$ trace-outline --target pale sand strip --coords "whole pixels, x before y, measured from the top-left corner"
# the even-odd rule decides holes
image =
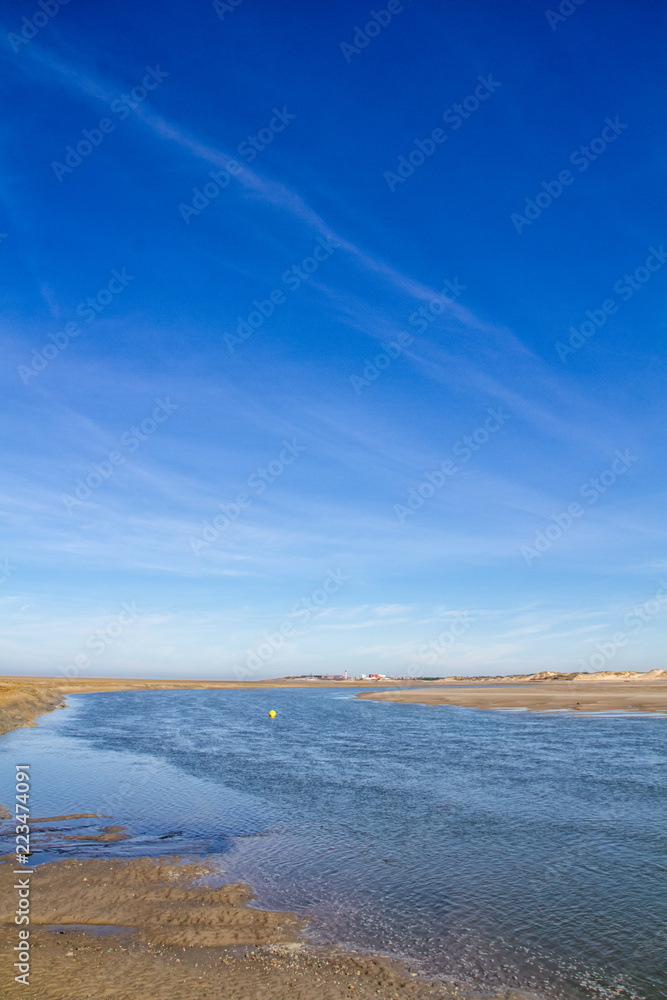
[[[568,710],[578,712],[623,711],[661,713],[667,712],[667,681],[639,681],[625,680],[609,682],[608,681],[535,681],[522,684],[515,683],[490,685],[481,683],[457,687],[440,685],[426,689],[364,692],[356,696],[363,699],[433,705],[451,705],[481,709],[501,709],[524,708],[534,711]]]

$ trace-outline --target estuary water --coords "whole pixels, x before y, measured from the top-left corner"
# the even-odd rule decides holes
[[[215,855],[224,873],[223,881],[248,881],[258,894],[254,906],[295,911],[314,918],[307,933],[314,939],[402,957],[415,970],[472,981],[483,987],[520,987],[554,998],[667,998],[667,721],[659,716],[542,714],[394,704],[357,699],[348,690],[166,691],[88,694],[70,697],[67,708],[41,717],[39,727],[0,737],[0,804],[12,807],[14,764],[31,764],[31,811],[33,818],[102,812],[113,818],[41,823],[34,863],[65,856]],[[95,835],[104,823],[127,826],[128,839],[114,843],[67,838]],[[10,826],[5,822],[2,852],[11,851]]]

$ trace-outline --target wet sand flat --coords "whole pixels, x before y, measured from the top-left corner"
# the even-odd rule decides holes
[[[382,1000],[421,1000],[472,996],[461,982],[430,983],[415,976],[398,963],[367,955],[317,948],[298,940],[305,922],[293,914],[269,912],[248,907],[251,891],[244,885],[213,886],[205,881],[218,870],[205,862],[182,865],[178,858],[53,862],[39,867],[31,877],[31,958],[30,987],[12,983],[2,996],[19,1000],[185,1000],[254,1000],[264,997],[274,1000],[339,1000],[343,997]],[[0,962],[10,970],[18,937],[11,910],[12,864],[0,864],[0,877],[8,888],[0,918]],[[525,994],[513,990],[484,994],[502,1000],[520,1000]]]

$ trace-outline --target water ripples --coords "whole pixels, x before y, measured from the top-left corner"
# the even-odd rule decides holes
[[[11,762],[29,752],[38,810],[42,816],[97,811],[110,813],[132,836],[112,845],[53,837],[42,845],[44,859],[60,855],[216,854],[227,878],[245,880],[259,892],[255,905],[294,910],[316,918],[308,930],[313,937],[404,957],[413,968],[490,987],[521,987],[572,1000],[656,1000],[667,995],[664,927],[667,920],[665,722],[660,718],[493,712],[357,701],[330,690],[130,692],[72,697],[69,710],[45,717],[37,730],[9,733],[0,746]],[[10,799],[2,785],[0,802]]]

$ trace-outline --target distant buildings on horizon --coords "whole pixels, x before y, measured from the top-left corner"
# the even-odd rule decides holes
[[[348,676],[348,672],[346,670],[343,674],[325,674],[291,675],[285,678],[285,680],[302,680],[343,681],[418,681],[429,680],[433,681],[446,679],[441,677],[421,676],[389,676],[379,673],[360,674],[355,677]]]
[[[316,680],[328,680],[343,681],[366,680],[395,679],[397,678],[386,678],[386,675],[377,673],[365,674],[361,674],[356,677],[349,677],[347,670],[342,674],[314,674],[291,676],[285,679]]]

